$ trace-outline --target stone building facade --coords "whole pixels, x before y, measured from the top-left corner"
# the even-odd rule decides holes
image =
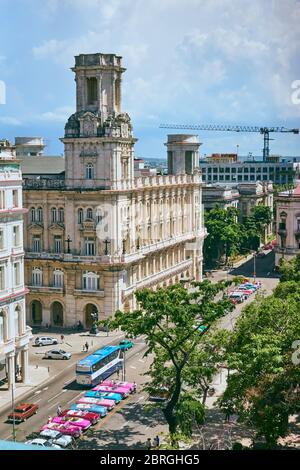
[[[75,57],[76,112],[67,120],[63,141],[65,149],[65,170],[64,179],[46,178],[26,179],[24,186],[24,202],[28,210],[25,233],[26,259],[26,282],[30,290],[27,299],[29,324],[69,327],[80,321],[86,328],[90,328],[92,321],[91,314],[97,311],[100,320],[113,316],[117,309],[128,311],[136,307],[134,291],[145,287],[156,288],[178,282],[182,279],[202,279],[202,246],[205,234],[203,224],[201,198],[201,175],[197,167],[188,173],[184,172],[163,176],[134,177],[134,139],[129,115],[121,110],[121,86],[123,69],[119,55],[99,54],[82,54]]]
[[[285,260],[289,260],[297,255],[300,251],[300,186],[295,187],[297,188],[288,191],[280,192],[276,198],[276,221],[277,243],[275,249],[275,266],[279,266],[281,259]]]
[[[0,145],[0,381],[7,381],[9,388],[14,385],[16,372],[21,371],[20,380],[24,383],[28,383],[28,346],[31,336],[31,328],[26,326],[25,297],[27,290],[24,285],[24,260],[23,237],[23,216],[26,211],[22,206],[22,177],[19,162],[16,158],[15,149],[7,140],[1,140]]]

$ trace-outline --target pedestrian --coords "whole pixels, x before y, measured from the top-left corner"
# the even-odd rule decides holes
[[[52,418],[49,414],[48,419],[48,424],[51,423],[52,419]]]
[[[62,333],[61,338],[61,343],[65,342],[64,341],[64,335]]]
[[[88,342],[86,340],[85,347],[87,352],[88,352],[89,346]]]
[[[151,440],[149,437],[146,442],[146,448],[148,451],[151,450],[152,447]]]
[[[133,387],[133,393],[136,393],[137,391],[137,384],[134,380]]]
[[[120,370],[118,367],[116,374],[117,372],[117,379],[119,379],[120,374]]]
[[[85,348],[85,344],[83,344],[83,351],[85,351],[86,347]]]
[[[156,437],[153,439],[153,448],[159,447],[158,446],[158,445]]]
[[[57,410],[57,415],[58,417],[61,416],[62,412],[62,409],[60,405],[58,405]]]
[[[155,439],[154,437],[155,447],[159,447],[160,443],[160,440],[158,435],[156,435]]]

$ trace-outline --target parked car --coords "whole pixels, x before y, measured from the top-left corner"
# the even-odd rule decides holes
[[[115,404],[115,402],[116,401],[103,398],[81,397],[77,402],[78,403],[90,403],[105,407],[110,411],[114,408]]]
[[[131,382],[114,381],[107,379],[101,383],[101,385],[106,386],[113,387],[117,386],[124,387],[129,389],[131,393],[136,389],[136,384]]]
[[[245,297],[244,293],[240,291],[240,292],[233,291],[229,293],[229,300],[233,299],[236,300],[237,303],[240,303],[244,301]]]
[[[121,350],[125,350],[125,351],[133,347],[134,345],[134,344],[131,340],[127,339],[123,339],[125,340],[120,341],[119,346]]]
[[[241,286],[239,286],[236,291],[238,292],[242,292],[248,297],[253,294],[254,290],[253,289],[249,289],[245,287]]]
[[[75,403],[77,404],[72,404],[70,407],[71,410],[76,410],[88,411],[93,413],[97,413],[101,418],[106,416],[108,412],[107,408],[102,406],[96,405],[92,403]]]
[[[49,439],[50,440],[45,439],[38,438],[30,440],[29,440],[24,443],[30,445],[35,445],[39,447],[46,448],[50,448],[58,450],[61,450],[61,447],[53,442],[53,441]]]
[[[128,388],[122,387],[117,386],[119,385],[109,386],[99,385],[93,388],[93,390],[109,393],[113,392],[116,393],[121,394],[123,399],[128,397],[130,392],[129,392]]]
[[[88,398],[100,398],[112,400],[117,404],[122,400],[122,396],[120,394],[114,393],[109,393],[97,391],[89,390],[91,391],[87,391],[84,396]]]
[[[208,327],[207,325],[200,325],[198,328],[199,331],[203,333],[206,331],[207,331]]]
[[[101,416],[97,413],[95,413],[85,410],[75,410],[69,409],[71,410],[64,410],[61,415],[61,416],[65,417],[68,416],[73,417],[77,417],[85,419],[91,422],[92,425],[94,425],[99,421],[100,417]]]
[[[49,359],[60,359],[67,360],[71,358],[71,353],[60,349],[55,349],[45,352],[44,358]]]
[[[23,403],[15,407],[14,412],[9,414],[8,416],[8,420],[11,421],[15,420],[15,422],[20,422],[24,421],[33,415],[37,413],[38,407],[38,405],[30,403]]]
[[[54,417],[52,421],[52,422],[62,424],[68,423],[78,427],[82,429],[82,432],[86,430],[91,426],[91,422],[89,420],[78,417],[70,416],[60,416],[58,417]]]
[[[80,428],[80,427],[72,425],[73,424],[67,423],[61,424],[53,422],[50,422],[43,426],[41,430],[42,431],[46,429],[56,430],[62,433],[62,434],[66,434],[75,438],[81,437],[80,436],[82,432]]]
[[[162,402],[166,401],[169,395],[169,391],[167,387],[163,387],[159,390],[155,391],[154,392],[150,394],[149,399],[151,401],[158,402]]]
[[[37,346],[53,345],[58,344],[58,340],[55,338],[43,336],[44,337],[39,337],[35,338],[34,345]]]
[[[43,429],[45,430],[41,431],[39,435],[46,439],[50,440],[55,444],[59,445],[61,447],[65,448],[72,444],[73,440],[71,436],[69,435],[65,435],[58,431],[53,429]]]

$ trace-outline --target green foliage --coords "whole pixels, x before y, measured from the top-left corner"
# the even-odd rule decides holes
[[[299,307],[300,291],[298,281],[292,279],[293,273],[298,280],[300,272],[295,271],[300,264],[300,258],[283,267],[287,280],[280,283],[274,291],[273,295],[266,298],[260,297],[245,308],[234,329],[226,339],[226,359],[231,372],[228,378],[227,387],[219,401],[219,405],[226,411],[237,413],[240,421],[247,423],[256,429],[257,437],[264,437],[268,447],[274,447],[278,438],[287,434],[288,430],[288,416],[300,409],[300,368],[292,363],[292,344],[294,340],[300,338],[300,311]]]
[[[204,417],[204,408],[198,397],[190,394],[189,390],[193,384],[192,371],[198,366],[197,377],[208,380],[212,377],[216,367],[216,361],[214,357],[214,349],[206,338],[214,322],[225,314],[234,308],[229,301],[218,294],[223,293],[227,286],[227,282],[221,282],[214,284],[206,280],[202,282],[194,282],[192,292],[179,285],[153,291],[146,289],[135,293],[140,308],[132,312],[116,312],[115,319],[111,323],[112,328],[120,327],[128,335],[132,336],[145,335],[145,340],[148,348],[145,354],[153,353],[154,359],[147,374],[151,377],[145,388],[151,394],[160,393],[163,389],[166,400],[161,406],[173,440],[172,445],[176,446],[176,435],[179,428],[185,435],[190,435],[193,422],[200,422]],[[199,325],[206,325],[206,333],[199,331]],[[219,300],[215,300],[217,295]]]
[[[265,227],[272,222],[272,212],[270,208],[262,205],[258,205],[253,208],[250,216],[244,219],[243,223],[238,223],[238,212],[236,208],[232,207],[224,209],[217,207],[205,213],[205,223],[208,233],[204,243],[204,254],[206,265],[213,265],[223,257],[226,264],[229,257],[248,252],[251,250],[257,250],[260,244],[260,239],[265,237]]]

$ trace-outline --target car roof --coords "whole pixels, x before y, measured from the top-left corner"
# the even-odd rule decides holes
[[[24,409],[30,406],[31,407],[35,405],[31,403],[23,403],[18,405],[14,408],[17,409]]]

